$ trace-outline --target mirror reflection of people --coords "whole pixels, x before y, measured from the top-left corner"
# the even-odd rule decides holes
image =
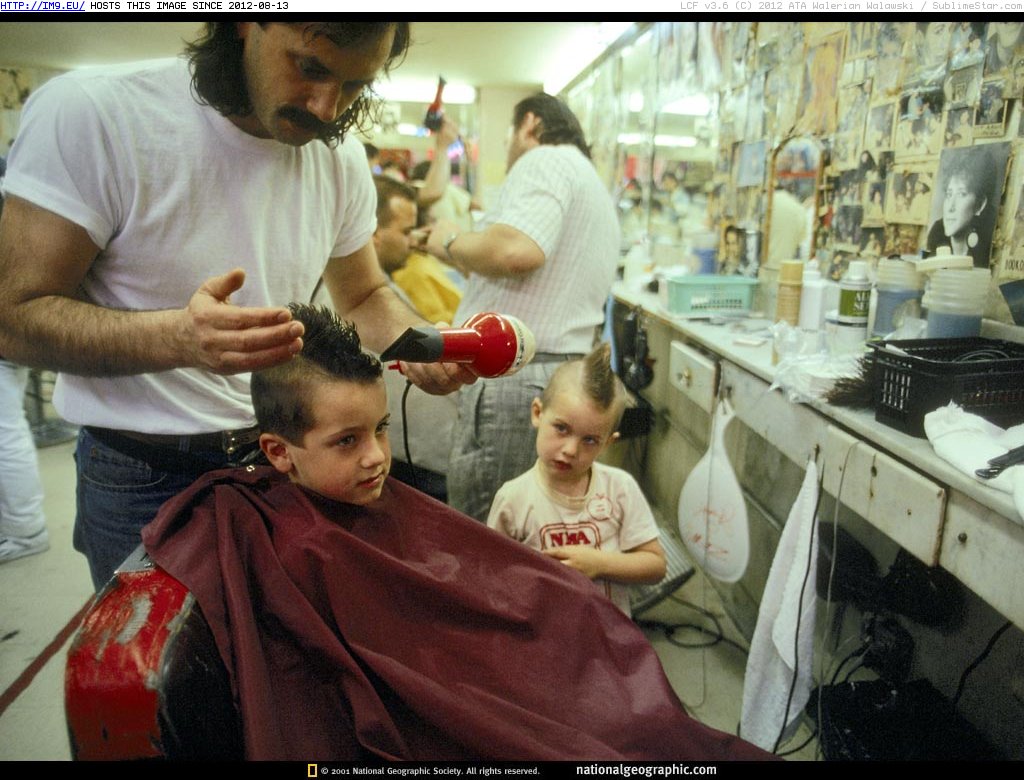
[[[929,230],[926,245],[929,252],[935,252],[939,246],[948,246],[954,255],[968,255],[973,258],[975,267],[988,267],[990,216],[985,210],[995,208],[992,186],[996,179],[996,167],[990,155],[982,149],[958,156],[945,173],[945,185],[943,190],[941,218],[935,221]]]
[[[810,205],[803,204],[787,189],[779,187],[772,193],[771,212],[768,235],[767,265],[771,268],[779,268],[782,261],[801,257],[803,253],[809,253],[809,236],[811,232],[810,223],[813,211],[813,196]],[[838,214],[842,215],[847,209],[840,209]]]

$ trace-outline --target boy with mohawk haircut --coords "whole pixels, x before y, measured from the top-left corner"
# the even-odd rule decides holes
[[[584,357],[558,366],[541,396],[531,403],[531,422],[537,430],[537,461],[532,469],[503,485],[495,496],[487,525],[577,570],[592,580],[625,614],[631,615],[628,584],[656,583],[665,576],[666,564],[655,519],[635,479],[629,473],[595,460],[618,436],[617,429],[625,407],[625,391],[611,367],[609,345],[601,344]]]
[[[260,434],[259,445],[273,467],[292,481],[328,499],[362,507],[380,497],[390,467],[391,455],[387,433],[389,422],[386,393],[380,361],[363,350],[354,326],[341,320],[327,307],[291,304],[292,317],[305,326],[302,350],[291,361],[253,374],[250,389]]]

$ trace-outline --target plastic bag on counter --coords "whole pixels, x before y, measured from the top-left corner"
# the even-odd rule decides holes
[[[792,403],[804,403],[814,400],[822,400],[838,379],[845,377],[858,377],[860,370],[858,352],[832,355],[827,351],[821,331],[806,331],[781,321],[774,324],[771,328],[775,353],[778,358],[770,390],[780,389]]]

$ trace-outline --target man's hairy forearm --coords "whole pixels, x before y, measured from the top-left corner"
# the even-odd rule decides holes
[[[174,310],[140,312],[109,309],[58,295],[49,295],[21,303],[4,320],[1,353],[9,360],[26,366],[89,376],[116,376],[161,371],[185,365],[176,317]]]
[[[375,290],[357,306],[350,310],[341,312],[342,318],[354,321],[363,345],[378,353],[382,352],[409,327],[418,327],[428,323],[412,310],[386,285]]]

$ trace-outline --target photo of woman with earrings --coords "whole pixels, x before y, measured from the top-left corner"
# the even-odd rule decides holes
[[[975,267],[988,268],[996,213],[1002,192],[1010,143],[1004,143],[960,148],[946,148],[941,155],[938,177],[938,188],[932,203],[931,217],[933,221],[927,235],[926,248],[932,254],[941,246],[950,247],[952,254],[972,256]]]

